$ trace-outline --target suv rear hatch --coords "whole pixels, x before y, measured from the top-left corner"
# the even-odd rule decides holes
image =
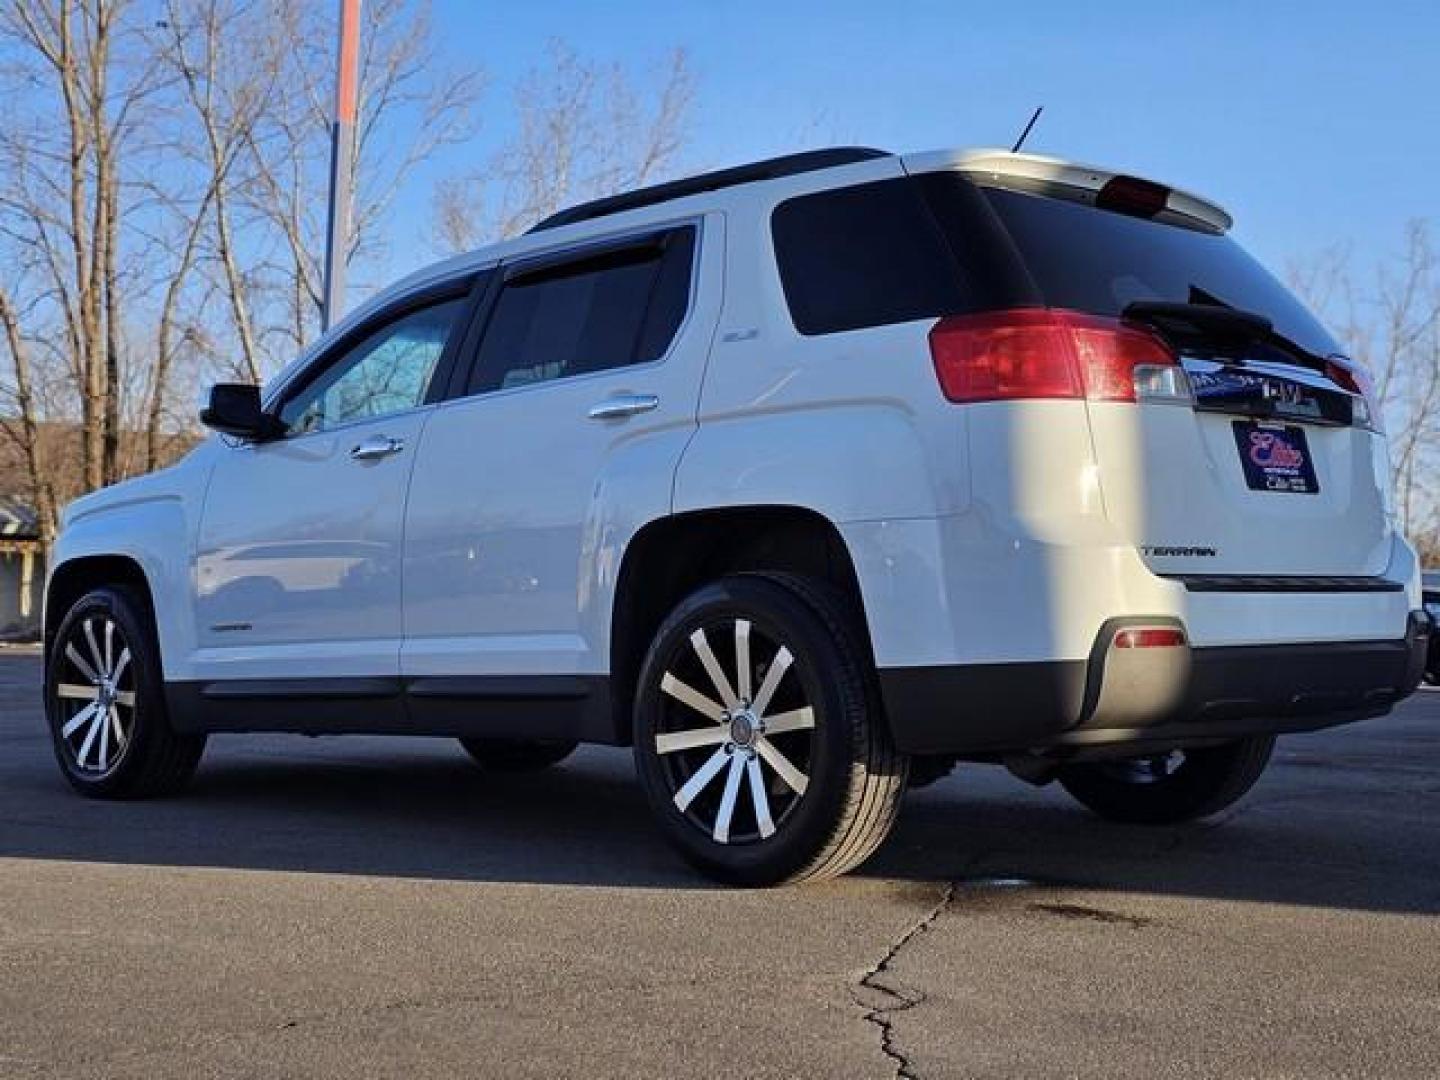
[[[1028,167],[1011,176],[991,168],[965,170],[974,186],[952,173],[918,177],[962,262],[976,257],[956,230],[961,218],[974,226],[979,218],[1002,254],[985,257],[1009,266],[1009,301],[1005,308],[943,320],[932,337],[939,367],[946,337],[972,370],[977,334],[993,343],[997,329],[1015,343],[1030,334],[1035,356],[1065,354],[1071,385],[1051,371],[1037,383],[1021,358],[1018,393],[1008,394],[1004,373],[984,372],[976,399],[1073,396],[1086,398],[1105,511],[1156,573],[1193,578],[1192,587],[1297,588],[1354,587],[1387,569],[1392,547],[1386,450],[1365,374],[1340,356],[1336,342],[1293,295],[1227,236],[1228,216],[1202,201],[1142,180],[1069,166],[1054,170],[1065,182],[1047,181],[1032,159],[1010,159]]]

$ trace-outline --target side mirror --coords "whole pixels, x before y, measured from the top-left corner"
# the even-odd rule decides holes
[[[279,437],[284,431],[277,417],[265,412],[262,407],[260,387],[249,384],[214,384],[204,397],[200,413],[200,421],[206,426],[220,433],[252,441],[262,441]]]

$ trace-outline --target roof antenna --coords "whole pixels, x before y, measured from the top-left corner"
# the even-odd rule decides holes
[[[1023,145],[1041,114],[1043,110],[1044,105],[1037,107],[1012,148],[1012,153],[1018,153]]]

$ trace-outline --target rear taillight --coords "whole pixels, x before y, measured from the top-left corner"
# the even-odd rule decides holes
[[[1355,396],[1353,422],[1358,426],[1378,432],[1383,431],[1382,419],[1373,379],[1367,369],[1343,357],[1333,356],[1326,359],[1325,374],[1334,383]]]
[[[945,396],[954,402],[1087,398],[1098,401],[1192,401],[1188,380],[1174,352],[1154,333],[1121,321],[1062,310],[1018,309],[1005,311],[943,318],[930,330],[929,341],[937,376]]]

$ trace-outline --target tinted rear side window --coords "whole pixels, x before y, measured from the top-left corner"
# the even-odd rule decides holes
[[[673,231],[656,241],[595,256],[580,255],[575,262],[556,265],[505,283],[486,328],[469,390],[473,393],[517,387],[659,359],[667,349],[687,311],[695,230],[687,228]]]
[[[794,326],[803,334],[814,335],[896,323],[961,311],[968,307],[958,265],[914,184],[905,179],[893,179],[799,196],[781,203],[774,211],[771,224],[779,272]]]
[[[986,187],[984,193],[1012,238],[1047,305],[1115,317],[1133,300],[1154,300],[1222,305],[1263,315],[1271,320],[1277,332],[1313,353],[1323,355],[1339,351],[1332,337],[1288,290],[1229,237],[1125,215],[1060,199]]]

